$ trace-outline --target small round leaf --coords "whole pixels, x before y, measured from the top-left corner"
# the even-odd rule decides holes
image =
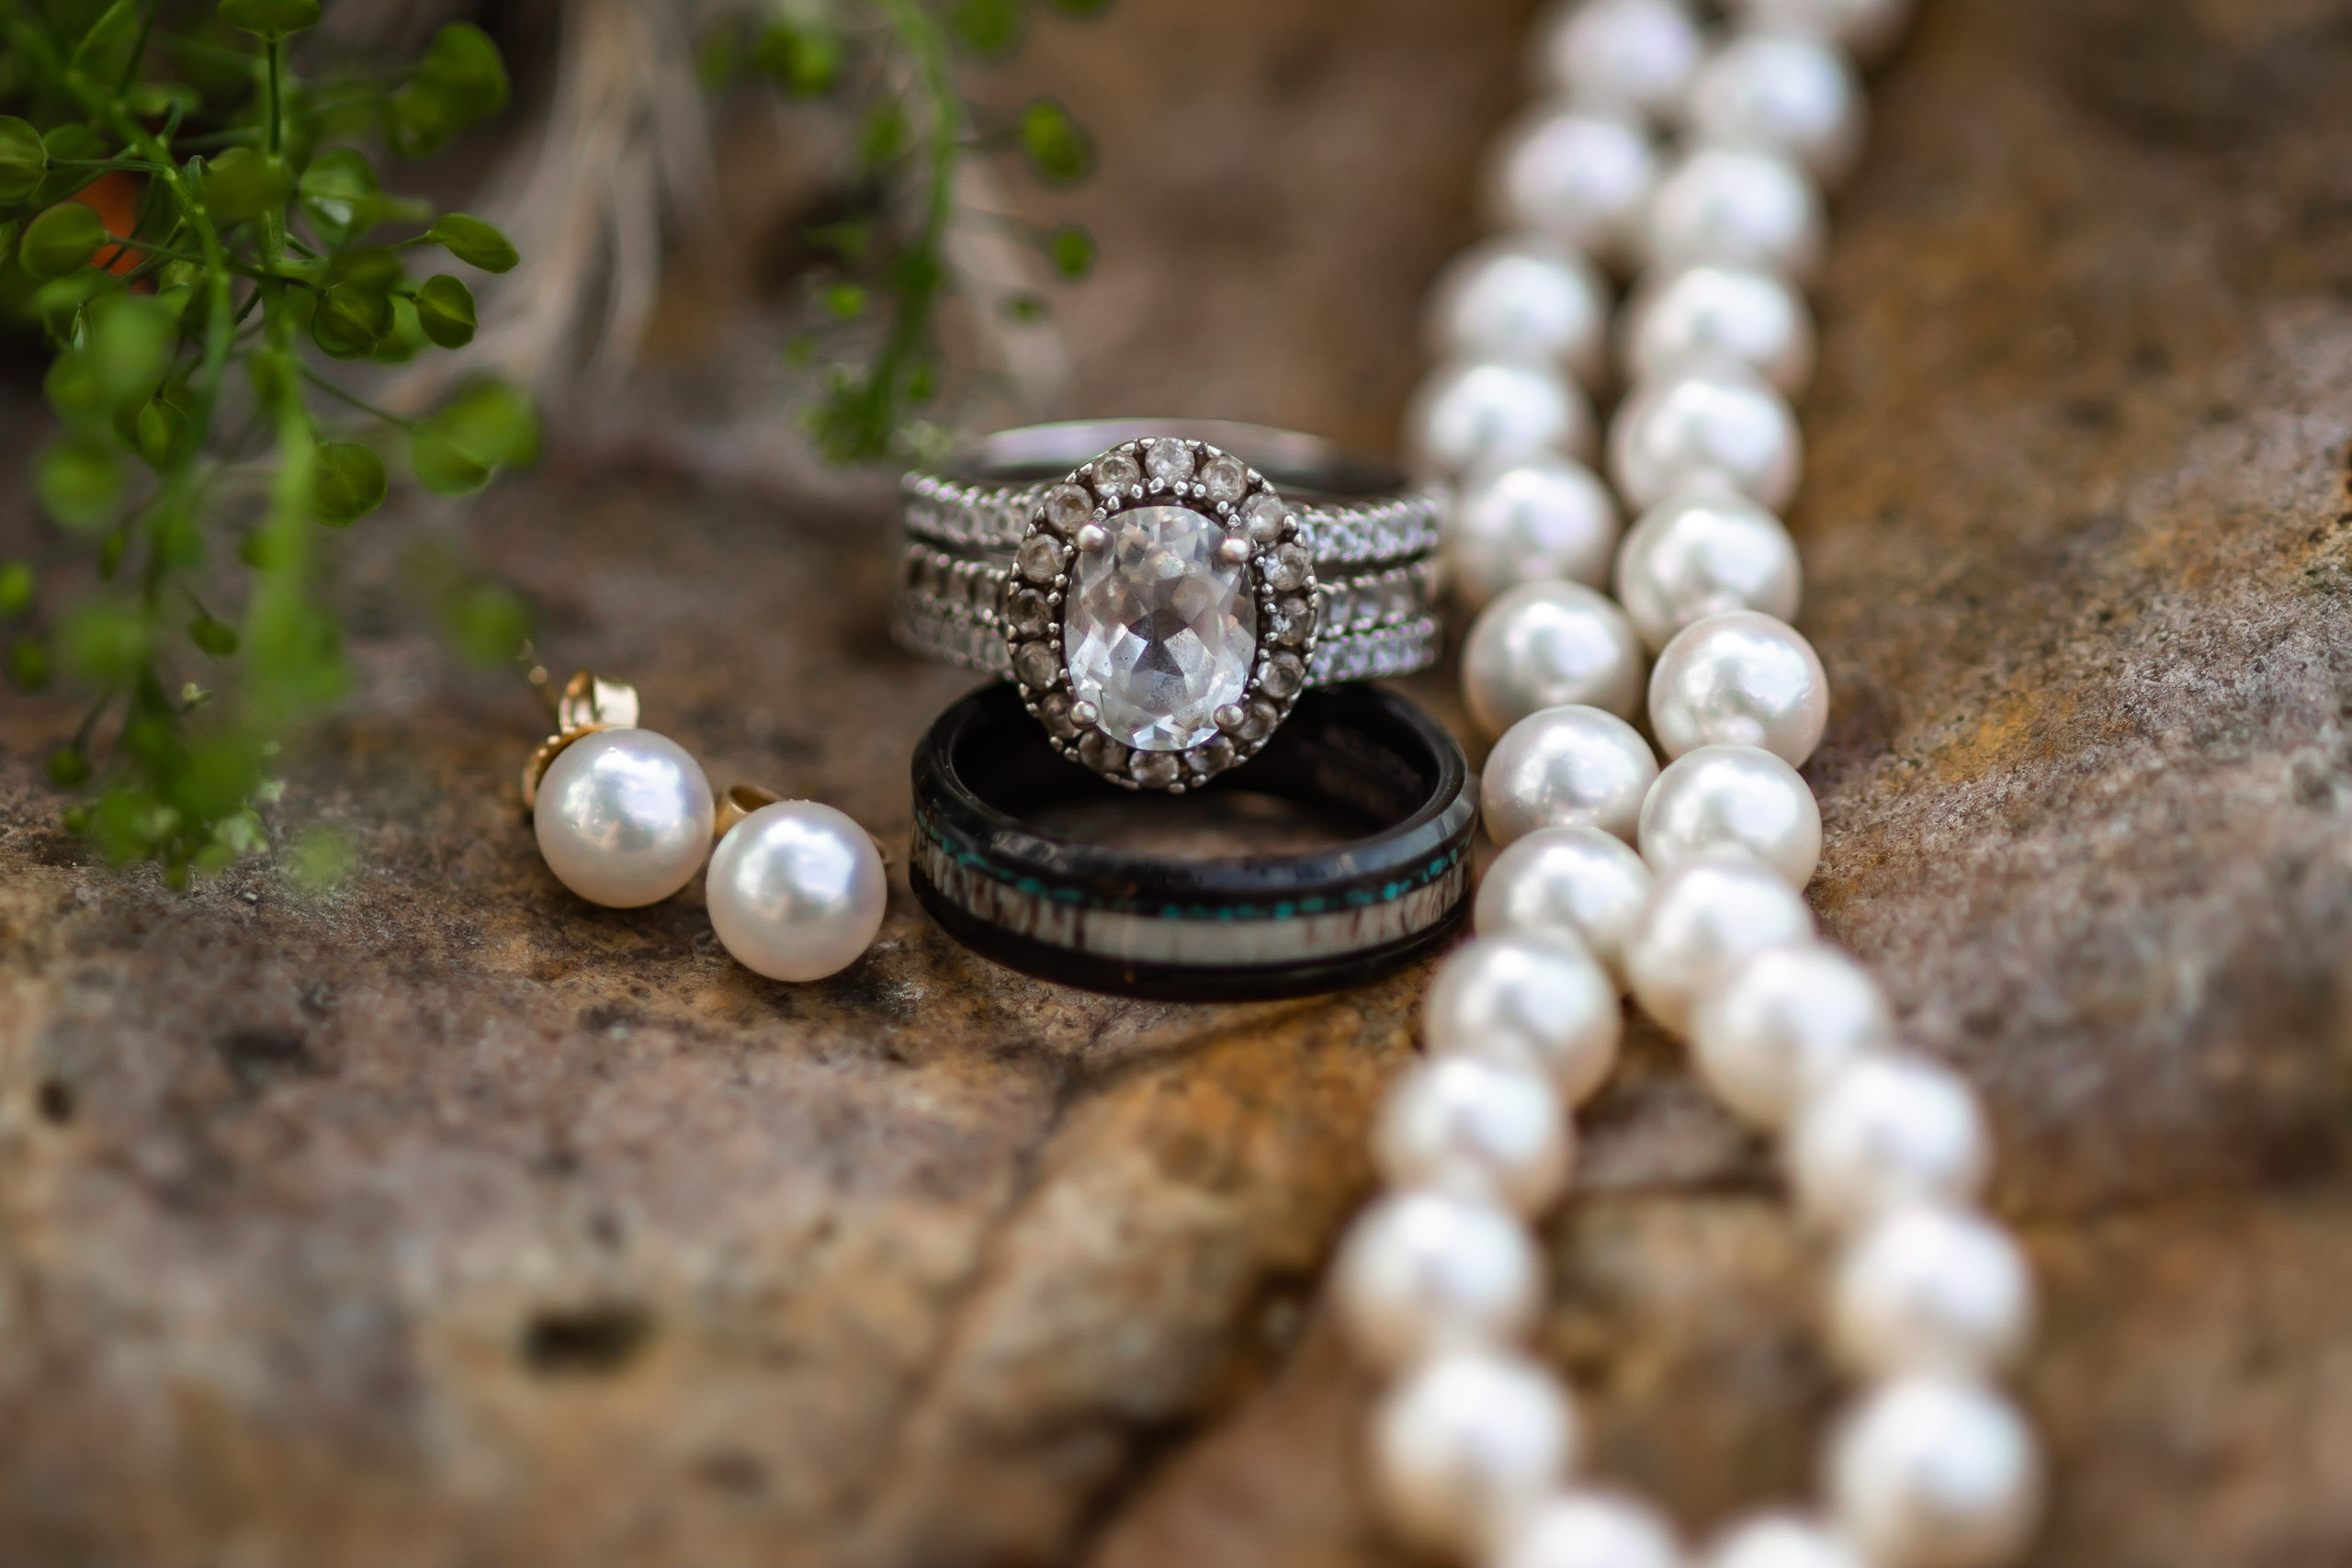
[[[333,442],[322,444],[315,452],[312,488],[312,511],[322,524],[344,527],[379,506],[386,497],[388,483],[386,468],[380,457],[371,448],[354,443]]]
[[[414,303],[420,330],[435,344],[454,350],[470,342],[476,332],[475,301],[464,282],[450,275],[438,275],[427,280],[418,290]]]
[[[491,273],[504,273],[515,265],[519,258],[514,246],[495,227],[477,218],[459,213],[446,213],[435,220],[424,238],[440,245],[459,261]]]
[[[29,564],[20,559],[0,563],[0,618],[16,618],[27,613],[34,602],[36,584],[35,573]]]
[[[199,615],[186,627],[187,637],[201,650],[214,659],[226,659],[233,656],[237,650],[239,639],[233,628],[208,615]]]
[[[1091,139],[1059,103],[1047,97],[1031,101],[1020,112],[1018,130],[1021,143],[1037,177],[1046,184],[1057,186],[1073,184],[1084,179],[1093,167],[1094,151]]]
[[[355,359],[367,356],[393,326],[392,311],[389,297],[356,285],[342,284],[330,288],[318,301],[310,325],[313,340],[322,351],[338,359]]]
[[[93,436],[71,434],[52,441],[40,449],[34,461],[34,491],[43,509],[62,525],[80,532],[96,528],[109,518],[121,495],[124,477],[111,444]]]
[[[39,278],[61,278],[80,269],[108,235],[97,213],[85,205],[68,202],[50,209],[32,220],[19,241],[19,260],[26,272]]]
[[[185,413],[175,406],[160,400],[151,400],[139,409],[135,424],[136,445],[141,459],[157,471],[167,468],[185,449],[190,425]]]
[[[48,646],[37,637],[25,636],[12,640],[7,650],[7,677],[19,690],[28,693],[36,692],[46,686],[50,672],[50,658]]]
[[[1048,254],[1056,272],[1065,278],[1075,280],[1086,276],[1093,267],[1096,253],[1095,243],[1090,231],[1081,224],[1066,224],[1053,230],[1047,240]]]
[[[28,199],[39,186],[45,173],[45,154],[40,134],[30,123],[19,118],[0,116],[0,207],[14,207]]]
[[[470,457],[444,436],[428,428],[420,428],[411,435],[411,464],[421,485],[437,495],[455,497],[471,494],[486,485],[491,476],[490,467]]]

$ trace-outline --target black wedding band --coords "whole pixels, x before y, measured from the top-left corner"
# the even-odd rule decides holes
[[[1147,809],[1150,803],[1068,764],[1053,750],[1012,688],[997,684],[969,695],[943,714],[919,746],[912,764],[915,827],[910,874],[916,896],[942,927],[972,950],[1032,975],[1090,989],[1159,999],[1236,1000],[1313,994],[1369,982],[1446,943],[1467,913],[1476,795],[1462,750],[1443,728],[1408,699],[1358,684],[1309,692],[1247,773],[1203,787],[1261,793],[1377,825],[1364,837],[1301,853],[1193,860],[1142,854],[1047,835],[1016,816],[1069,801],[1109,795]]]

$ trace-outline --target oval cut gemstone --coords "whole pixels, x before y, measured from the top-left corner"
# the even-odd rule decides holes
[[[1076,695],[1098,708],[1101,728],[1126,745],[1147,751],[1182,751],[1216,735],[1214,714],[1219,706],[1238,701],[1245,689],[1256,646],[1256,613],[1245,566],[1222,563],[1216,553],[1226,534],[1213,518],[1180,506],[1149,506],[1116,513],[1103,524],[1110,536],[1104,548],[1078,554],[1064,626],[1064,646]]]

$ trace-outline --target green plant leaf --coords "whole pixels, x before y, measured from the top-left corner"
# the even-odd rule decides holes
[[[138,36],[140,8],[135,0],[116,0],[85,31],[69,62],[68,70],[112,85],[119,82],[129,62],[129,53]]]
[[[474,383],[424,423],[437,435],[476,463],[491,468],[526,467],[537,461],[540,451],[540,423],[529,401],[518,391],[502,382],[485,380]]]
[[[58,641],[66,667],[83,680],[100,685],[127,684],[141,671],[153,651],[153,638],[151,626],[141,612],[130,604],[104,598],[85,602],[69,612],[59,624]]]
[[[152,397],[168,367],[178,327],[172,308],[151,296],[137,296],[127,293],[107,294],[92,301],[87,311],[89,329],[87,350],[95,358],[107,397],[118,405]]]
[[[0,564],[0,619],[14,619],[26,614],[33,604],[36,589],[35,574],[29,564],[21,560],[12,560]]]
[[[488,483],[492,471],[490,466],[473,459],[435,431],[422,427],[411,433],[411,465],[420,484],[434,493],[448,498],[473,494]]]
[[[79,747],[68,743],[60,745],[49,755],[48,773],[52,784],[62,789],[78,788],[88,781],[92,773],[92,768],[85,752]],[[44,651],[42,679],[46,679],[46,656]]]
[[[1040,98],[1030,101],[1020,112],[1018,127],[1019,139],[1035,175],[1049,186],[1068,186],[1083,180],[1091,171],[1095,156],[1091,138],[1056,99]]]
[[[91,126],[75,121],[49,128],[41,136],[46,158],[52,162],[81,162],[98,159],[107,154],[110,144]],[[89,182],[89,171],[80,168],[51,168],[26,204],[33,208],[44,208],[60,201]]]
[[[371,164],[362,152],[347,148],[334,148],[320,153],[303,173],[297,187],[305,210],[322,234],[334,243],[345,243],[362,232],[382,215],[380,186]]]
[[[1056,272],[1065,278],[1074,280],[1084,277],[1091,271],[1096,256],[1095,243],[1090,231],[1084,226],[1073,223],[1057,227],[1047,237],[1047,254]]]
[[[7,679],[19,690],[28,693],[40,691],[47,685],[50,674],[50,655],[47,644],[35,637],[23,636],[11,640],[6,652]]]
[[[430,83],[458,128],[489,117],[504,107],[511,92],[508,73],[495,42],[479,27],[469,23],[456,22],[445,25],[436,34],[417,73],[418,78]]]
[[[285,174],[256,151],[243,147],[229,150],[207,166],[204,178],[204,204],[215,221],[224,226],[253,220],[284,207],[289,193]]]
[[[25,271],[37,278],[61,278],[80,269],[108,235],[96,210],[78,203],[62,203],[39,215],[25,230],[18,244],[19,261]]]
[[[41,448],[34,460],[34,490],[41,507],[63,527],[86,532],[103,525],[111,515],[121,496],[124,476],[112,444],[90,434],[74,434],[55,438]]]
[[[987,58],[1000,58],[1013,51],[1021,41],[1026,19],[1025,0],[956,0],[946,12],[946,20],[956,39],[976,53]]]
[[[378,344],[370,357],[375,363],[398,365],[411,362],[428,342],[421,328],[414,302],[406,297],[395,296],[392,299],[394,324],[390,332]]]
[[[754,66],[794,96],[819,96],[830,93],[838,85],[844,62],[841,36],[833,28],[812,20],[787,18],[776,20],[762,31],[752,53]]]
[[[445,145],[455,133],[503,108],[510,94],[509,77],[495,44],[480,28],[462,22],[444,26],[412,77],[385,102],[385,130],[395,150],[411,156],[430,152]]]
[[[135,444],[142,460],[156,470],[164,470],[185,452],[190,428],[186,413],[173,404],[153,400],[140,408],[135,420]]]
[[[425,281],[418,289],[414,303],[419,326],[425,336],[443,348],[460,348],[472,340],[477,326],[474,298],[464,283],[451,275],[438,275]]]
[[[96,355],[85,349],[71,349],[55,357],[44,378],[44,394],[62,420],[68,425],[94,437],[105,431],[111,422],[112,408]]]
[[[320,522],[330,526],[345,526],[376,509],[384,502],[388,488],[387,471],[381,458],[370,448],[356,443],[332,442],[321,445],[315,452],[312,482],[312,512]]]
[[[0,117],[0,207],[12,208],[29,199],[40,184],[45,173],[45,153],[40,134],[28,121],[14,117]]]
[[[234,656],[239,645],[239,638],[233,628],[208,615],[200,614],[187,624],[186,631],[188,637],[199,649],[216,660],[223,660]]]
[[[393,317],[390,297],[359,285],[341,284],[330,288],[317,302],[310,323],[312,339],[329,356],[345,360],[367,357],[392,328]]]
[[[216,13],[219,19],[230,26],[273,40],[314,27],[321,18],[321,6],[317,0],[222,0]]]
[[[482,220],[460,213],[442,214],[426,232],[425,239],[440,245],[458,260],[495,275],[513,269],[519,258],[515,248],[498,229]]]

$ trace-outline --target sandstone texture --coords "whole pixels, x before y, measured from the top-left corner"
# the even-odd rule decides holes
[[[512,782],[541,726],[519,684],[455,671],[410,604],[432,561],[463,554],[535,598],[550,661],[634,678],[650,723],[700,754],[713,777],[825,800],[903,844],[910,749],[968,678],[909,660],[883,635],[894,548],[876,504],[791,507],[573,449],[461,513],[413,506],[356,529],[338,561],[360,689],[290,765],[274,834],[332,824],[357,852],[340,888],[306,894],[268,857],[179,893],[92,863],[60,831],[40,761],[75,709],[12,694],[0,706],[0,1563],[1328,1565],[1402,1562],[1368,1514],[1356,1461],[1367,1394],[1317,1295],[1331,1246],[1370,1184],[1365,1128],[1385,1083],[1411,1058],[1420,972],[1351,995],[1243,1009],[1130,1003],[1037,984],[964,953],[895,886],[877,947],[835,980],[787,987],[731,964],[690,892],[638,912],[582,905],[538,862]],[[1872,151],[1838,205],[1798,531],[1809,631],[1836,683],[1831,736],[1810,767],[1828,833],[1814,897],[1826,926],[1883,976],[1917,1041],[1981,1085],[2001,1139],[1996,1203],[2038,1265],[2046,1325],[2021,1387],[2054,1461],[2054,1506],[2034,1561],[2065,1568],[2324,1564],[2352,1551],[2352,8],[2332,0],[1928,0],[1911,46],[1874,81]],[[1473,171],[1521,94],[1518,0],[1129,0],[1102,24],[1051,29],[975,88],[1006,103],[1049,85],[1097,132],[1102,171],[1075,196],[1021,199],[1095,227],[1103,269],[1063,301],[1081,410],[1264,417],[1385,447],[1419,364],[1419,303],[1442,258],[1475,231]],[[1664,1499],[1692,1531],[1804,1489],[1840,1391],[1814,1335],[1817,1269],[1759,1144],[1709,1105],[1671,1043],[1644,1028],[1590,1116],[1577,1193],[1546,1229],[1557,1299],[1541,1346],[1580,1391],[1600,1474]],[[0,395],[0,553],[71,558],[21,502],[38,390],[21,367]],[[1443,674],[1410,688],[1459,719]]]

